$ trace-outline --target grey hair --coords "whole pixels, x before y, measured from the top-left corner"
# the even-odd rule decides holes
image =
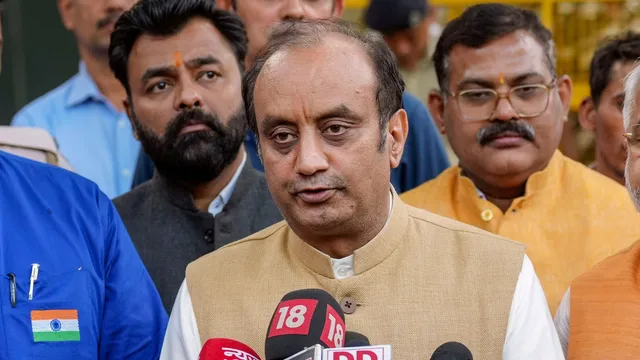
[[[624,128],[628,129],[630,125],[635,111],[636,101],[636,93],[638,88],[638,84],[640,80],[640,62],[636,61],[635,67],[626,77],[624,83],[624,93],[623,114]]]

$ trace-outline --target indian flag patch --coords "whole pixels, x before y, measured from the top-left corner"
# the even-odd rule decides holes
[[[73,341],[80,341],[80,335],[78,318],[78,314],[77,310],[33,310],[31,313],[31,320],[34,342],[50,342]]]

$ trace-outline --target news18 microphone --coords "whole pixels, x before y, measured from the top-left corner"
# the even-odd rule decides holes
[[[199,355],[199,360],[261,360],[257,353],[247,345],[236,340],[221,338],[214,338],[206,341]]]
[[[265,343],[265,360],[281,360],[299,352],[304,349],[318,344],[328,348],[342,347],[344,343],[345,329],[344,314],[336,300],[326,291],[319,289],[307,289],[290,292],[284,296],[275,310],[268,328]]]
[[[443,344],[437,348],[429,360],[474,360],[471,351],[464,345],[460,343],[456,342],[448,342]]]

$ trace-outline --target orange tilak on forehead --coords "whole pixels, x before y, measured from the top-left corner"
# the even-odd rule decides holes
[[[182,56],[180,51],[176,51],[174,54],[174,60],[176,68],[183,66],[184,62],[183,64]]]
[[[499,81],[500,85],[504,85],[505,84],[504,77],[503,73],[501,72],[499,75]]]

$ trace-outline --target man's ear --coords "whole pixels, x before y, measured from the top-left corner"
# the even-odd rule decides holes
[[[596,115],[595,105],[591,97],[586,97],[581,103],[579,107],[578,116],[579,121],[582,128],[589,131],[595,131],[596,127],[596,121],[597,113]]]
[[[441,134],[446,134],[446,131],[444,121],[444,99],[440,92],[434,90],[429,93],[428,101],[428,105],[429,111],[435,123]]]
[[[72,31],[75,29],[75,25],[72,14],[74,5],[72,0],[57,0],[57,4],[58,8],[63,24],[67,30]]]
[[[571,78],[567,75],[563,75],[557,80],[557,84],[558,92],[562,105],[563,109],[563,115],[564,117],[568,116],[570,109],[573,88]]]
[[[139,140],[139,137],[137,132],[136,129],[133,110],[130,100],[129,96],[128,96],[123,99],[123,105],[130,122],[133,130],[134,139]]]
[[[344,0],[334,0],[333,17],[337,18],[341,18],[344,12]]]
[[[401,160],[408,134],[409,128],[407,114],[404,109],[400,109],[390,118],[387,128],[388,128],[387,137],[389,157],[391,168],[395,168],[399,166]]]
[[[230,11],[234,11],[233,0],[217,0],[216,3],[216,7],[220,9]]]

